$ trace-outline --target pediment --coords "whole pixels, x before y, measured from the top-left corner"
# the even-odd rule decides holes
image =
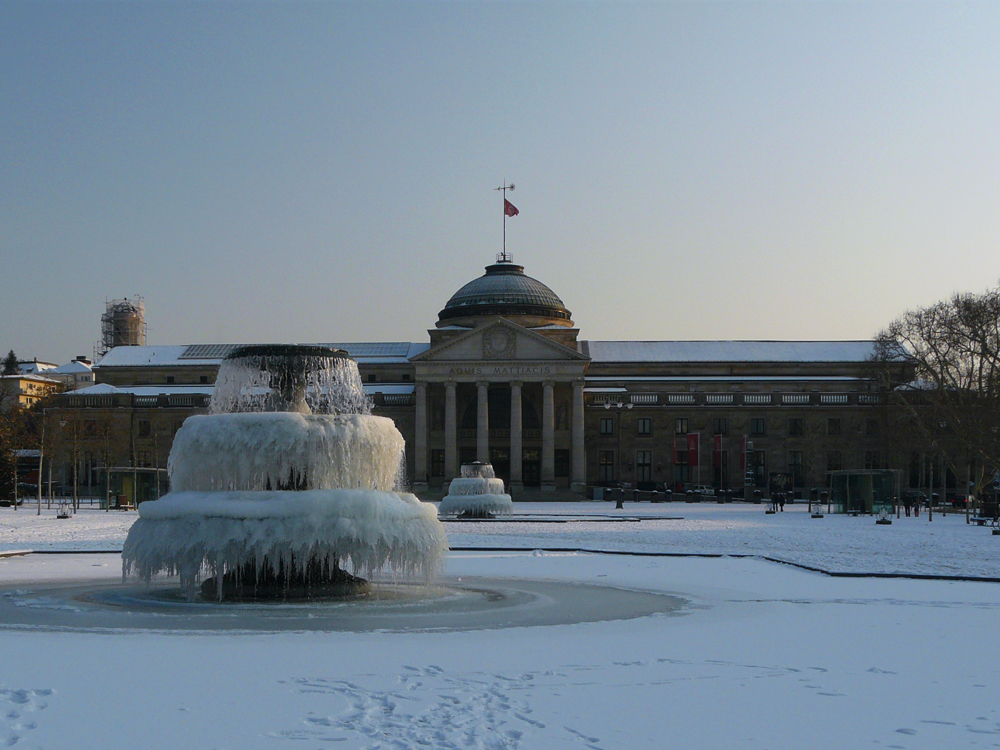
[[[571,362],[588,361],[589,357],[533,331],[502,318],[498,318],[491,322],[475,328],[438,346],[421,353],[410,360],[416,363],[447,362],[481,362],[544,361],[548,362],[559,361]]]

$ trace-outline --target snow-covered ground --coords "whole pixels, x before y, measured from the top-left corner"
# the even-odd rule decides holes
[[[699,504],[627,505],[623,513],[607,503],[515,504],[515,513],[535,519],[446,524],[451,546],[530,551],[451,551],[443,575],[548,579],[675,594],[687,602],[680,615],[665,615],[563,625],[441,632],[292,632],[260,634],[25,631],[0,624],[0,743],[29,748],[707,748],[964,748],[1000,746],[1000,676],[992,641],[1000,618],[1000,584],[983,582],[833,577],[751,557],[654,557],[540,551],[553,548],[761,556],[838,571],[1000,576],[1000,538],[958,516],[893,520],[892,526],[876,526],[872,518],[810,518],[802,505],[768,516],[763,506]],[[31,589],[55,580],[112,580],[121,574],[119,558],[92,550],[118,549],[135,514],[87,510],[67,521],[29,509],[0,511],[0,549],[81,550],[77,555],[33,555],[0,559],[0,589],[31,606]]]

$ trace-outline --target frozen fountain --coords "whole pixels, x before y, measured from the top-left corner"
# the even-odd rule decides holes
[[[155,501],[143,503],[123,547],[123,571],[148,581],[159,572],[179,576],[187,598],[193,598],[203,572],[213,576],[201,585],[203,596],[221,599],[304,598],[365,593],[369,587],[367,579],[381,570],[428,579],[437,572],[448,543],[433,506],[402,490],[404,441],[391,419],[373,416],[356,364],[345,352],[321,347],[269,345],[238,347],[221,363],[208,414],[189,417],[176,434],[167,464],[172,492]]]
[[[491,518],[497,515],[508,515],[512,513],[512,503],[511,496],[505,493],[503,480],[496,477],[491,463],[473,462],[461,466],[461,477],[453,479],[449,486],[448,495],[442,499],[439,508],[440,515],[456,515],[468,518]]]

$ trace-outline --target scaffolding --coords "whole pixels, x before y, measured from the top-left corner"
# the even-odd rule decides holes
[[[126,298],[106,301],[106,310],[101,319],[102,338],[97,351],[97,358],[101,357],[113,348],[119,346],[142,346],[146,344],[147,327],[144,318],[145,309],[142,297],[137,296],[132,299]]]

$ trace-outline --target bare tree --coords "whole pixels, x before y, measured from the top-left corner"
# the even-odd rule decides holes
[[[904,313],[876,337],[873,363],[888,404],[901,409],[928,452],[941,458],[978,495],[1000,465],[1000,291],[999,287],[980,294],[959,294],[929,307]],[[902,383],[898,377],[900,361],[908,363],[911,379]]]

